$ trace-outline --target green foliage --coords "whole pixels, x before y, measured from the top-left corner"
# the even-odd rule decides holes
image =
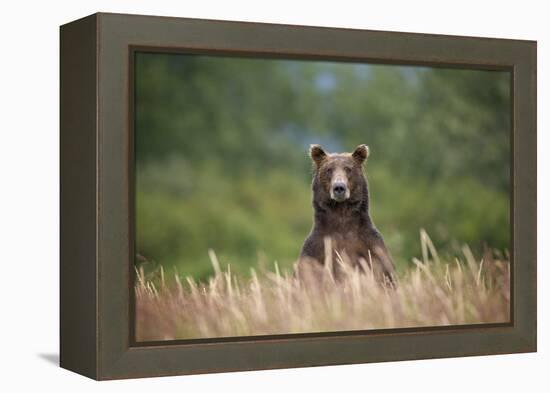
[[[136,233],[138,253],[149,260],[200,279],[211,273],[207,249],[214,248],[222,264],[229,263],[234,271],[245,273],[259,260],[269,264],[277,260],[282,268],[288,268],[296,258],[312,224],[310,180],[311,165],[306,154],[309,143],[320,143],[330,151],[349,151],[360,143],[368,144],[372,153],[366,166],[371,192],[371,215],[383,234],[400,269],[405,268],[413,255],[419,255],[418,230],[423,227],[431,234],[437,248],[453,254],[462,242],[467,242],[479,252],[485,247],[504,249],[509,248],[510,132],[510,74],[505,72],[300,61],[247,59],[224,57],[140,53],[136,59],[136,150],[137,168]]]
[[[207,250],[215,249],[221,261],[228,263],[238,272],[248,272],[250,266],[256,265],[258,259],[272,262],[277,259],[285,266],[290,266],[299,252],[300,240],[309,231],[311,216],[309,210],[310,200],[309,189],[306,183],[277,170],[270,171],[261,176],[253,171],[241,173],[240,180],[224,175],[222,163],[210,162],[208,168],[196,168],[181,159],[172,159],[170,163],[151,164],[140,170],[137,185],[137,238],[138,252],[147,258],[166,265],[175,264],[179,273],[202,278],[212,272]],[[192,187],[188,187],[188,179],[193,179]]]

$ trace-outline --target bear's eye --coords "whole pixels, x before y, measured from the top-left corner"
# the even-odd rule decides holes
[[[326,174],[329,176],[331,176],[333,171],[333,169],[331,168],[326,168]]]
[[[345,166],[344,169],[347,174],[351,173],[352,169],[351,167],[347,166]]]

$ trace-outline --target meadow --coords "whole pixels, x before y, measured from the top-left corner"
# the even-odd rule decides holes
[[[326,261],[322,276],[311,280],[306,277],[296,278],[292,271],[281,271],[276,263],[269,269],[264,267],[258,272],[252,267],[248,276],[234,274],[229,264],[223,264],[212,249],[208,251],[212,266],[212,274],[207,280],[197,281],[191,276],[181,277],[177,274],[168,278],[161,264],[156,271],[146,274],[143,268],[136,268],[135,298],[136,302],[136,341],[149,341],[340,331],[509,322],[510,315],[510,264],[508,256],[494,251],[486,251],[482,258],[476,258],[466,244],[462,246],[461,254],[451,259],[441,259],[427,233],[421,230],[420,239],[422,259],[412,258],[412,267],[400,274],[395,288],[377,282],[367,267],[364,272],[351,268],[348,262],[340,257],[331,262]],[[330,263],[338,264],[344,274],[334,279]]]

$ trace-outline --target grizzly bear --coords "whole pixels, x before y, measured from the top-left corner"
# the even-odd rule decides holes
[[[337,278],[342,272],[341,261],[345,260],[355,268],[363,272],[366,268],[373,272],[377,281],[393,285],[395,281],[395,267],[380,233],[376,228],[369,214],[369,192],[367,180],[363,171],[363,165],[369,154],[368,146],[361,144],[351,153],[326,153],[320,145],[310,146],[310,156],[314,164],[314,172],[312,184],[314,219],[312,230],[303,245],[297,267],[298,277],[301,271],[315,269],[324,265],[327,260],[325,253],[328,244],[333,251],[331,258],[333,275]]]

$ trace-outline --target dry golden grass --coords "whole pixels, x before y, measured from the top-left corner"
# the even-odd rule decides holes
[[[135,289],[136,299],[136,340],[145,341],[261,335],[353,330],[507,322],[509,318],[510,270],[508,261],[488,255],[481,260],[476,260],[467,246],[463,247],[462,255],[451,261],[441,261],[426,233],[421,231],[422,261],[413,258],[414,266],[400,278],[396,289],[378,284],[370,272],[363,273],[351,268],[340,258],[331,262],[339,265],[343,273],[337,282],[326,268],[320,280],[313,282],[296,279],[291,273],[281,273],[275,263],[274,271],[265,271],[259,275],[251,269],[251,278],[246,280],[231,274],[230,267],[222,271],[214,251],[209,251],[215,274],[205,283],[197,283],[188,276],[184,282],[177,276],[173,285],[167,285],[162,270],[159,278],[149,279],[138,269]]]

